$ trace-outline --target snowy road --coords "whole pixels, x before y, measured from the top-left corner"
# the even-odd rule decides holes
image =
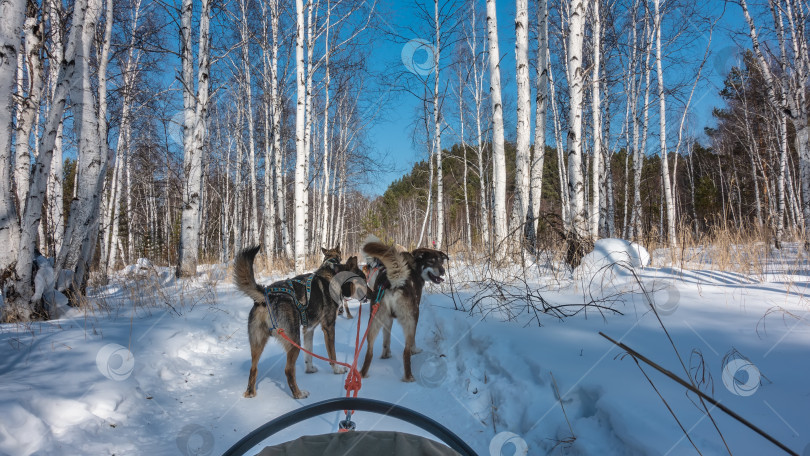
[[[344,375],[335,375],[321,362],[317,373],[304,374],[303,356],[298,361],[298,382],[312,394],[306,400],[292,400],[283,374],[284,354],[279,344],[270,341],[260,362],[256,398],[243,399],[249,366],[246,325],[251,303],[229,283],[172,285],[169,280],[160,295],[174,300],[174,310],[159,305],[144,307],[144,297],[114,286],[107,290],[108,311],[89,315],[75,313],[55,322],[0,326],[0,454],[217,454],[266,421],[303,405],[343,394]],[[425,351],[413,358],[416,383],[401,383],[403,342],[400,328],[394,324],[392,359],[375,359],[360,396],[397,403],[432,417],[466,439],[481,454],[510,454],[525,447],[529,454],[697,454],[633,359],[598,335],[601,330],[685,378],[684,370],[657,320],[640,293],[626,292],[614,307],[624,315],[588,312],[561,321],[542,316],[543,327],[527,323],[531,315],[518,313],[512,321],[502,322],[495,312],[487,316],[454,310],[449,288],[425,290],[416,343]],[[810,451],[810,306],[802,297],[807,283],[800,280],[759,282],[731,273],[648,268],[640,272],[645,284],[658,283],[655,301],[667,305],[660,314],[686,366],[702,383],[701,388],[802,455]],[[726,444],[692,395],[651,368],[642,366],[703,454],[739,454],[746,455],[781,454],[776,447],[715,409],[709,408]],[[293,426],[267,443],[286,441],[301,435],[333,432],[342,416],[338,412]],[[356,321],[338,318],[336,348],[340,359],[349,363],[353,353]],[[358,412],[355,418],[358,429],[396,429],[422,434],[418,429],[393,419]],[[543,293],[553,303],[583,302],[582,283]],[[478,289],[461,287],[454,298],[467,307]],[[632,288],[626,277],[611,280],[611,290]],[[767,312],[775,306],[781,306],[803,320]],[[320,331],[315,334],[315,352],[326,353]]]

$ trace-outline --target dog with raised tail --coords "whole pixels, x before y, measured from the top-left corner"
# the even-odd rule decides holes
[[[300,349],[279,335],[280,328],[296,344],[301,345],[301,330],[303,326],[304,349],[312,351],[314,330],[319,324],[323,332],[327,354],[330,359],[336,360],[335,341],[335,329],[337,306],[342,299],[340,288],[329,287],[336,274],[346,271],[362,274],[358,267],[357,257],[350,257],[345,264],[334,261],[325,261],[314,273],[301,275],[266,286],[256,284],[253,263],[259,250],[257,246],[240,251],[236,258],[234,266],[234,282],[239,290],[252,299],[254,303],[248,318],[248,333],[251,351],[251,365],[247,388],[243,396],[248,398],[256,396],[257,365],[270,336],[274,336],[282,345],[287,355],[285,374],[293,397],[299,399],[308,397],[309,393],[297,386],[295,366]],[[312,364],[312,355],[306,354],[305,361],[307,373],[317,372],[317,368]],[[346,368],[330,362],[334,374],[346,373]]]
[[[385,270],[379,270],[375,281],[371,286],[370,298],[378,297],[383,287],[379,310],[369,324],[367,349],[361,371],[362,377],[368,377],[373,353],[374,342],[380,330],[384,330],[382,359],[391,357],[390,343],[393,318],[397,319],[402,327],[405,337],[405,347],[403,353],[404,376],[401,381],[413,383],[414,379],[411,368],[411,355],[422,351],[415,346],[415,337],[422,291],[426,282],[441,284],[445,273],[443,262],[450,259],[447,254],[438,250],[422,248],[408,252],[403,249],[398,249],[396,245],[387,245],[373,237],[369,237],[362,250],[372,268],[381,266]]]

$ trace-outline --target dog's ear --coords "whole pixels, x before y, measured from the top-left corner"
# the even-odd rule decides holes
[[[350,270],[352,270],[357,269],[358,263],[357,259],[358,260],[356,256],[352,256],[347,260],[346,265]]]
[[[334,249],[335,250],[339,253],[340,253],[340,243],[338,243]]]
[[[418,248],[409,253],[411,254],[415,261],[423,261],[432,251],[431,249],[423,248]]]
[[[327,249],[326,249],[322,247],[321,248],[322,252],[325,256],[327,253]]]

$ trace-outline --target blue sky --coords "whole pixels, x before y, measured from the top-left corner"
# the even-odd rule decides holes
[[[377,153],[386,156],[386,160],[392,169],[379,175],[367,189],[373,195],[381,194],[391,182],[409,170],[416,161],[423,160],[427,157],[426,149],[413,145],[411,125],[417,115],[418,100],[415,96],[405,93],[392,93],[385,114],[372,125],[369,134],[369,141]],[[736,63],[738,52],[732,40],[730,30],[741,30],[745,25],[738,5],[729,4],[717,25],[711,44],[712,55],[703,71],[704,83],[696,89],[690,110],[695,128],[700,130],[711,122],[711,109],[721,103],[717,91],[727,70]],[[505,109],[507,141],[514,138],[514,84],[515,61],[514,52],[514,19],[515,3],[511,1],[500,1],[497,10],[501,56],[501,72]],[[406,28],[417,28],[413,3],[407,1],[385,0],[378,5],[379,10],[385,12],[383,27],[395,30],[402,35],[407,35]],[[402,43],[380,39],[371,55],[373,71],[385,71],[393,65],[401,64]],[[713,15],[720,17],[723,10],[723,2],[712,0],[710,8]],[[445,149],[457,141],[449,131],[442,140]],[[707,35],[701,34],[699,39],[704,41],[693,44],[702,53],[708,39]],[[432,43],[432,37],[427,31],[424,36],[412,36],[407,39],[424,39]],[[453,123],[453,115],[447,115],[447,121]],[[416,55],[416,60],[424,56],[423,52]],[[484,1],[480,0],[480,8],[484,10]],[[744,46],[748,46],[748,41],[741,41]],[[680,18],[687,21],[691,18]],[[432,2],[428,2],[432,10]]]

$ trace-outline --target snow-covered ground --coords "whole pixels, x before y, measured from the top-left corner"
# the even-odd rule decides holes
[[[450,264],[454,287],[428,285],[422,303],[416,343],[425,351],[413,357],[416,383],[401,383],[403,342],[400,328],[394,324],[392,359],[375,359],[359,395],[401,404],[436,419],[469,442],[480,455],[539,454],[697,454],[645,375],[650,379],[702,454],[726,454],[745,455],[782,454],[777,447],[707,403],[714,425],[694,395],[650,367],[636,363],[598,333],[617,339],[685,379],[684,367],[638,285],[638,279],[649,292],[684,364],[703,390],[798,453],[810,455],[810,304],[804,297],[810,284],[807,265],[791,260],[800,268],[761,278],[723,271],[648,267],[633,270],[600,267],[575,279],[551,281],[529,269],[526,282],[513,280],[515,271],[497,276],[513,281],[504,288],[485,280],[484,268]],[[344,376],[337,376],[322,362],[318,373],[304,374],[303,356],[298,361],[298,385],[312,394],[305,400],[292,399],[283,373],[284,353],[279,344],[270,341],[260,362],[256,398],[243,399],[250,363],[246,326],[251,301],[234,289],[223,266],[202,268],[198,280],[176,282],[168,269],[132,266],[100,290],[95,312],[72,311],[52,322],[0,326],[0,454],[156,454],[219,454],[256,427],[299,406],[343,395]],[[334,432],[343,414],[336,413],[297,424],[265,443],[286,441],[302,435]],[[361,412],[354,416],[358,429],[393,429],[425,435],[421,430],[396,420]],[[357,320],[338,319],[336,348],[341,361],[351,362]],[[577,315],[562,319],[536,312],[515,297],[528,290],[555,306]],[[320,331],[315,336],[315,351],[326,354]],[[592,301],[614,309],[582,308],[576,305]],[[497,298],[505,289],[510,306]]]

